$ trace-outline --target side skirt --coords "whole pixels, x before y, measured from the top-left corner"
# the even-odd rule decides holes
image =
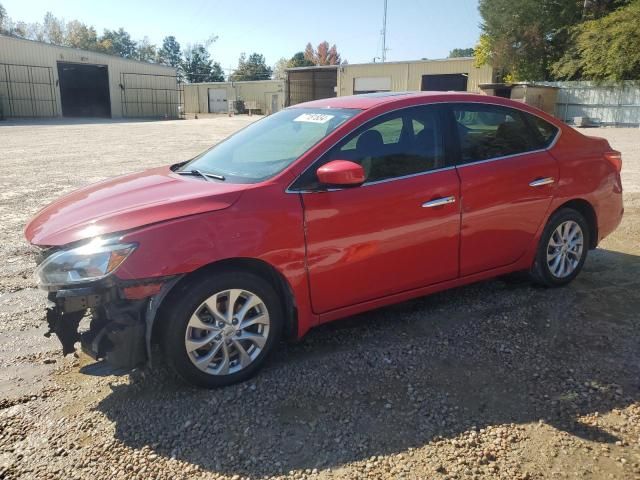
[[[531,256],[527,254],[517,263],[503,267],[473,274],[468,276],[435,284],[404,292],[397,293],[392,295],[327,312],[319,315],[320,323],[324,323],[360,313],[409,300],[445,290],[493,278],[520,270],[528,269],[529,265],[526,260]]]

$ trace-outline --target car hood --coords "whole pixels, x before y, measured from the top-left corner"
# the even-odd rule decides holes
[[[128,230],[150,224],[190,215],[224,209],[233,204],[248,185],[206,181],[198,177],[182,176],[173,173],[168,166],[118,177],[90,185],[63,197],[41,210],[26,226],[25,237],[31,244],[43,246],[57,246],[101,235]]]

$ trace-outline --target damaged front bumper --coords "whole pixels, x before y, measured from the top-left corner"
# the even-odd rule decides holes
[[[112,283],[79,288],[63,289],[49,292],[46,316],[49,328],[45,336],[56,334],[61,342],[64,355],[75,352],[75,346],[78,341],[83,351],[95,360],[105,359],[112,367],[119,369],[131,369],[150,360],[151,333],[159,305],[166,294],[178,279],[174,277],[151,282],[139,282],[125,286]],[[88,330],[79,331],[80,322],[89,311],[91,316]]]

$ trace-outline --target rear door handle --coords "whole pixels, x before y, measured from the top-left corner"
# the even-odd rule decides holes
[[[555,181],[553,177],[547,177],[543,178],[540,178],[536,179],[529,183],[529,186],[534,187],[538,187],[554,183]]]
[[[455,197],[453,196],[449,196],[447,197],[443,197],[439,198],[423,203],[422,206],[424,208],[431,208],[445,205],[455,203]]]

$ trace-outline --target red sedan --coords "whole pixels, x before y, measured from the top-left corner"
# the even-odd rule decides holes
[[[72,193],[42,210],[26,227],[26,239],[42,251],[36,273],[40,287],[49,291],[48,323],[68,354],[79,340],[85,352],[119,367],[132,367],[149,360],[152,342],[158,341],[179,376],[196,385],[214,387],[245,380],[257,371],[280,338],[300,338],[313,326],[357,313],[515,271],[528,271],[535,282],[550,287],[564,286],[578,275],[589,251],[616,228],[622,218],[621,157],[605,140],[584,135],[536,109],[505,99],[471,94],[426,92],[372,94],[315,101],[294,106],[257,122],[187,162],[108,180]],[[90,328],[79,334],[78,323],[88,310],[92,315]]]

